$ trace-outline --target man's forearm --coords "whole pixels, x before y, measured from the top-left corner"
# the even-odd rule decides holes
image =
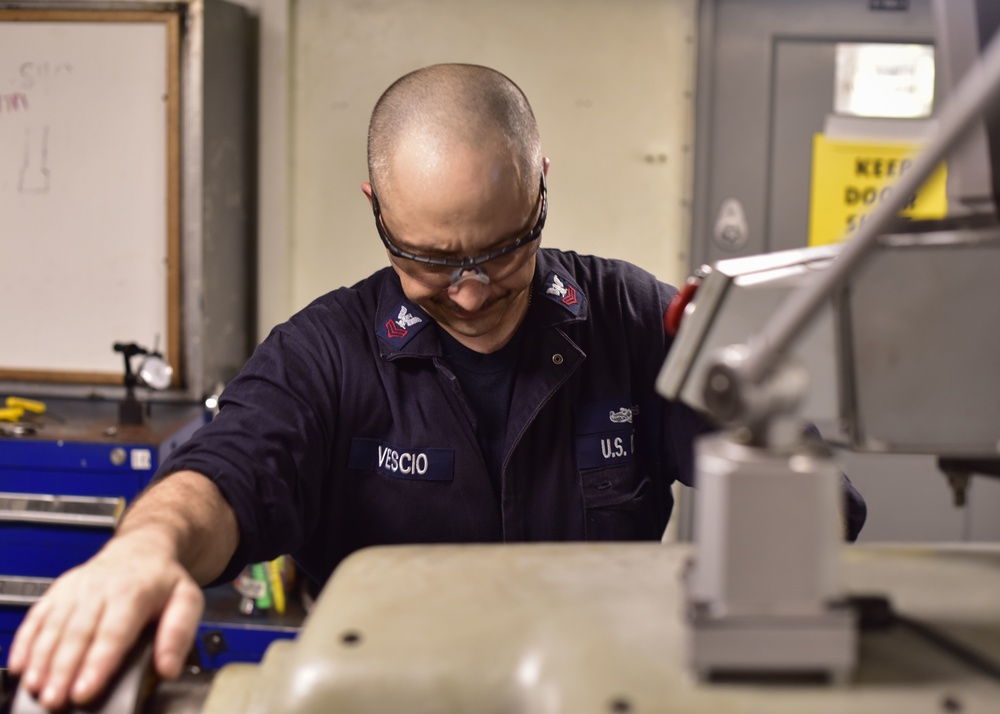
[[[182,471],[171,475],[157,483],[141,496],[127,511],[115,536],[148,539],[151,547],[162,548],[173,554],[178,562],[187,569],[198,583],[204,585],[218,577],[228,563],[239,543],[239,532],[234,512],[213,482],[196,472]]]

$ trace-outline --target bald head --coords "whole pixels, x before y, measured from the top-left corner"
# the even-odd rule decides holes
[[[428,174],[447,167],[448,160],[457,150],[492,151],[496,157],[512,163],[525,196],[531,196],[536,192],[542,165],[542,155],[536,121],[526,97],[512,81],[497,71],[477,65],[443,64],[419,69],[399,79],[386,90],[375,106],[369,127],[368,154],[370,180],[383,204],[391,203],[395,185],[395,164],[402,153],[419,158]]]

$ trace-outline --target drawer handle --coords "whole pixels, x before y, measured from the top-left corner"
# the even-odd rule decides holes
[[[45,578],[18,576],[0,576],[0,605],[29,606],[38,601],[55,579]]]
[[[12,493],[0,492],[0,522],[22,522],[42,524],[114,529],[125,508],[125,499],[121,497],[97,497]]]

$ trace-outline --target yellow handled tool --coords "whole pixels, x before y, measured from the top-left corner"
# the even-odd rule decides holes
[[[25,412],[24,407],[8,406],[6,407],[0,408],[0,421],[20,422]]]
[[[286,602],[284,585],[282,575],[283,556],[271,561],[268,565],[268,571],[273,597],[273,605],[278,615],[284,615],[286,608]]]
[[[45,403],[41,401],[33,400],[15,396],[8,396],[5,402],[7,408],[18,408],[22,409],[22,414],[26,411],[36,414],[44,414],[47,408]]]

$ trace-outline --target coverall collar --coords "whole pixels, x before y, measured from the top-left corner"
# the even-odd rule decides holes
[[[442,356],[442,351],[437,331],[429,328],[435,321],[417,305],[406,298],[397,275],[392,269],[386,269],[379,293],[375,322],[372,329],[377,336],[382,357],[390,360],[401,356],[430,358]],[[532,300],[525,318],[541,328],[550,328],[589,319],[589,300],[577,285],[576,279],[553,260],[548,249],[541,248],[537,254],[535,273],[532,282]]]

